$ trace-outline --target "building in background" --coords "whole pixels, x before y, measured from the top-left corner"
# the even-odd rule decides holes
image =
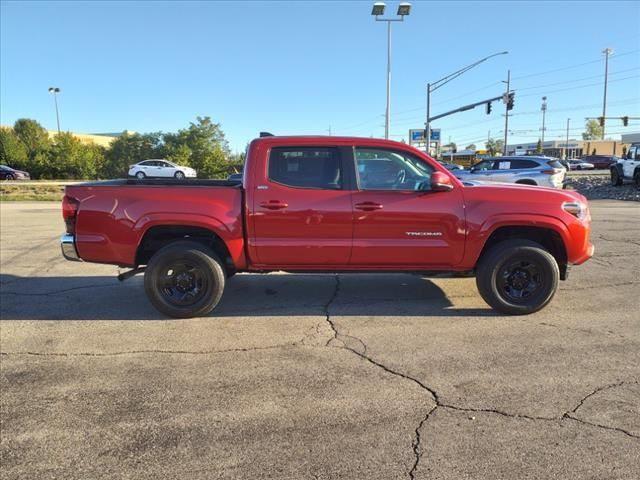
[[[614,155],[621,156],[630,142],[623,141],[603,140],[580,140],[570,139],[568,142],[564,140],[550,141],[545,141],[542,146],[543,150],[543,155],[560,158],[565,158],[565,150],[569,159],[575,158],[579,158],[586,155]],[[507,155],[533,155],[537,154],[538,142],[528,142],[530,143],[513,144],[507,145]]]
[[[100,146],[107,147],[117,138],[121,136],[126,133],[130,134],[135,132],[125,130],[125,131],[118,133],[92,133],[88,134],[72,132],[68,132],[83,143],[92,143],[96,144]],[[58,133],[57,131],[51,131],[47,131],[49,138],[53,140]]]

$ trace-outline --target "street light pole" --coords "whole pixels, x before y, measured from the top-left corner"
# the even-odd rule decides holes
[[[603,105],[602,122],[603,120],[602,129],[602,135],[601,139],[604,140],[605,136],[606,112],[607,93],[608,75],[608,63],[609,55],[614,52],[611,48],[607,48],[602,51],[605,55],[605,69],[604,86]]]
[[[390,19],[385,19],[379,18],[380,15],[384,15],[386,4],[382,2],[375,2],[371,14],[375,16],[375,21],[387,22],[387,70],[386,93],[385,126],[385,139],[388,139],[390,134],[390,121],[391,87],[391,22],[398,22],[404,21],[404,17],[410,14],[411,4],[404,2],[399,4],[397,14],[400,18]]]
[[[53,94],[54,98],[55,108],[56,112],[57,126],[58,134],[60,134],[60,125],[58,107],[57,99],[57,95],[61,90],[60,88],[56,87],[49,87],[48,91]]]
[[[541,147],[544,153],[544,145],[545,125],[545,121],[547,106],[547,97],[543,95],[542,99],[542,103],[541,110],[543,115],[542,120],[542,130],[541,141],[542,145]]]
[[[431,115],[430,111],[431,93],[451,81],[465,73],[476,66],[495,56],[508,54],[508,50],[490,55],[467,66],[440,79],[434,82],[427,84],[427,107],[425,129],[425,139],[427,147],[427,153],[430,154],[431,134]]]

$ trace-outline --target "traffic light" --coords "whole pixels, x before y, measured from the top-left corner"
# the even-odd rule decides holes
[[[628,126],[628,122],[629,118],[628,116],[624,116],[622,117],[623,125],[624,127]]]
[[[491,102],[487,102],[486,107],[486,113],[488,116],[491,112],[492,108]]]
[[[602,117],[598,117],[599,125],[602,127],[604,127],[604,117],[600,116]]]
[[[515,92],[512,92],[508,94],[507,105],[507,110],[512,110],[514,107],[514,102]]]

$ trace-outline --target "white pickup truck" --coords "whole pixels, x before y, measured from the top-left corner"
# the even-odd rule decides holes
[[[637,188],[640,189],[640,143],[633,143],[624,157],[610,167],[611,179],[611,183],[615,186],[620,186],[626,181],[634,182]]]

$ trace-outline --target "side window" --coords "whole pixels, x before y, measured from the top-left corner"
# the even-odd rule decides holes
[[[629,157],[637,161],[640,161],[640,147],[637,146],[633,148],[635,148],[635,152],[632,151],[632,155],[633,156]]]
[[[268,176],[271,181],[292,187],[299,188],[324,189],[341,189],[343,178],[339,152],[338,148],[314,147],[300,147],[296,148],[278,147],[271,150],[269,157]]]
[[[538,164],[536,162],[529,160],[522,160],[518,159],[516,160],[512,160],[511,163],[511,169],[533,169],[538,167]]]
[[[490,170],[494,169],[494,161],[492,160],[483,160],[473,166],[473,170],[476,171]]]
[[[407,191],[426,190],[430,188],[430,180],[433,168],[421,159],[403,151],[372,148],[355,148],[355,155],[359,189],[364,190],[403,190]]]

